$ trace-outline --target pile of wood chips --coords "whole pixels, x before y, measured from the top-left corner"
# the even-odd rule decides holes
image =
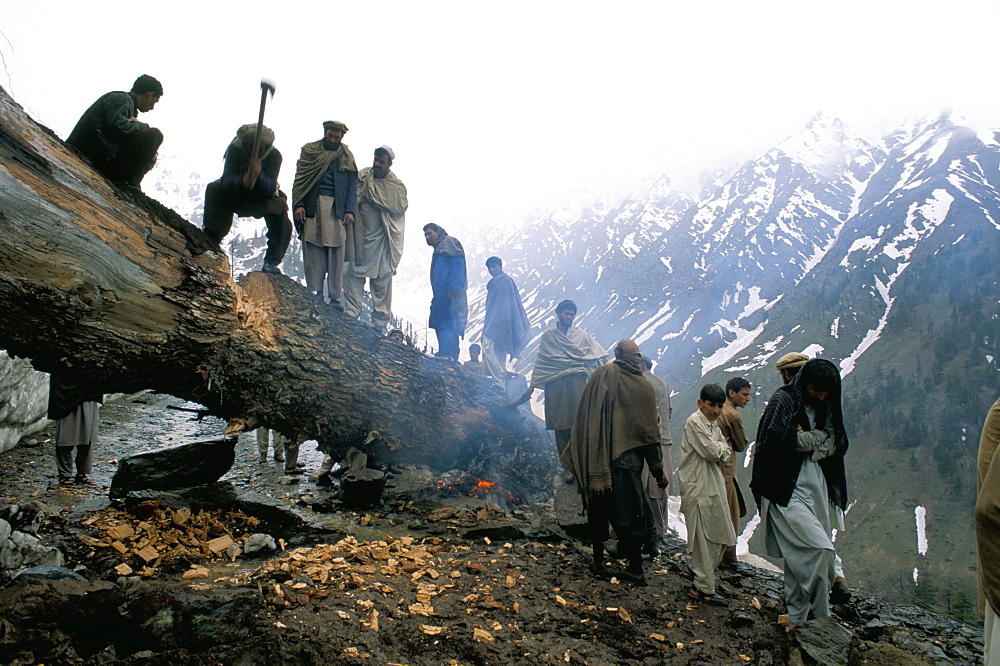
[[[146,501],[126,512],[113,509],[106,509],[92,516],[82,523],[85,527],[100,533],[100,537],[80,533],[76,535],[79,540],[93,549],[88,556],[92,556],[100,549],[109,549],[117,552],[122,562],[114,568],[120,575],[129,575],[135,572],[147,577],[154,575],[159,567],[174,565],[178,566],[215,560],[234,559],[240,552],[236,542],[255,532],[260,520],[239,511],[219,510],[191,512],[190,509],[162,507],[156,501]]]

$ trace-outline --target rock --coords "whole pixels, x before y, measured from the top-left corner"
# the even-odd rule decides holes
[[[852,650],[847,666],[868,666],[885,664],[895,666],[928,666],[928,662],[904,651],[897,647],[886,643],[873,643],[859,640]]]
[[[10,585],[14,585],[27,580],[79,581],[80,582],[87,582],[86,578],[70,570],[60,566],[48,565],[43,564],[25,570],[20,573],[11,581]]]
[[[852,634],[830,617],[825,617],[806,622],[801,625],[795,630],[794,635],[801,649],[818,664],[822,666],[840,666],[847,663],[852,638]]]
[[[887,638],[881,639],[911,654],[916,655],[935,666],[955,663],[941,649],[930,641],[920,640],[904,629],[898,628],[887,632]]]
[[[553,504],[556,516],[556,522],[563,528],[580,525],[586,525],[587,517],[575,478],[571,476],[567,479],[563,473],[557,473],[554,479],[554,500]]]
[[[226,548],[224,552],[230,560],[235,560],[243,551],[238,545],[234,544]]]
[[[730,624],[735,628],[739,628],[752,626],[755,622],[752,616],[745,612],[741,611],[735,611],[730,616]]]
[[[257,533],[245,538],[243,545],[243,551],[244,555],[249,557],[262,552],[273,552],[277,550],[277,545],[274,538],[268,534]]]
[[[300,477],[288,475],[284,475],[278,479],[278,483],[282,485],[295,485],[301,482],[302,480]]]
[[[8,572],[22,568],[24,557],[17,545],[13,540],[7,538],[0,546],[0,572]]]
[[[0,519],[0,545],[9,538],[12,532],[12,528],[9,522],[3,519]]]
[[[109,495],[114,499],[125,498],[132,490],[172,490],[214,483],[229,471],[235,459],[236,438],[215,438],[160,449],[129,457],[122,460],[113,478]]]
[[[176,508],[187,508],[194,512],[204,509],[234,508],[239,502],[237,490],[229,481],[221,481],[210,484],[187,488],[182,488],[170,491],[154,490],[139,490],[131,491],[124,497],[125,507],[130,508],[146,501],[156,501],[162,506]]]
[[[64,565],[65,560],[62,554],[57,548],[44,545],[37,537],[16,530],[12,532],[9,542],[15,543],[23,558],[22,566],[49,565],[60,567]]]
[[[46,506],[39,502],[30,502],[23,505],[13,504],[0,508],[0,519],[6,520],[10,525],[12,529],[20,532],[35,534],[40,526],[45,516],[44,512],[37,505]]]

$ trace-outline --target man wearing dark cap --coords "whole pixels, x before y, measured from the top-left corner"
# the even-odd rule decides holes
[[[342,140],[349,128],[339,121],[325,121],[323,125],[325,138],[304,145],[301,150],[293,186],[294,221],[303,243],[303,260],[308,288],[323,298],[325,283],[332,307],[343,312],[343,284],[346,255],[346,225],[353,224],[357,210],[357,182],[358,172],[354,156]]]
[[[615,347],[615,361],[599,367],[587,381],[576,412],[571,437],[560,457],[562,463],[575,477],[588,514],[588,525],[593,551],[592,571],[600,575],[604,569],[604,543],[609,536],[608,523],[613,526],[619,542],[619,553],[628,560],[628,568],[616,575],[639,585],[645,582],[640,547],[647,534],[647,513],[641,472],[645,464],[661,488],[667,484],[662,465],[659,424],[654,390],[641,374],[639,347],[632,340],[624,339]]]
[[[222,178],[209,184],[206,189],[204,206],[203,227],[207,235],[218,244],[231,230],[234,213],[242,217],[264,218],[267,228],[267,247],[261,270],[266,273],[281,274],[279,267],[290,242],[292,226],[287,214],[286,196],[278,188],[277,180],[282,161],[281,153],[274,147],[274,132],[269,128],[263,127],[256,157],[251,155],[257,134],[257,124],[242,125],[226,151]]]
[[[144,74],[136,79],[130,92],[107,92],[87,109],[65,142],[81,151],[91,162],[96,170],[120,186],[137,190],[144,176],[155,164],[157,151],[163,140],[163,135],[159,130],[137,120],[137,113],[151,111],[164,92],[159,80]]]
[[[590,374],[604,363],[608,353],[587,332],[573,325],[577,310],[576,304],[570,300],[564,300],[556,306],[556,325],[542,333],[529,387],[516,404],[526,402],[537,388],[542,388],[545,393],[544,411],[547,430],[554,430],[558,455],[562,454],[569,441],[580,398]]]
[[[390,147],[382,146],[374,150],[373,165],[359,171],[357,202],[359,214],[355,223],[347,228],[347,266],[344,282],[346,315],[356,319],[362,311],[365,281],[369,281],[372,304],[371,324],[382,334],[391,318],[392,281],[403,252],[405,215],[408,206],[406,186],[391,170],[395,155]]]

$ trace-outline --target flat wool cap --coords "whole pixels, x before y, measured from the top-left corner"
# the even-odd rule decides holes
[[[808,356],[802,353],[794,352],[782,356],[775,364],[776,369],[780,370],[787,369],[791,369],[800,367],[810,360]]]
[[[331,129],[339,131],[346,133],[349,131],[347,126],[343,123],[339,121],[328,120],[323,123],[324,130]]]

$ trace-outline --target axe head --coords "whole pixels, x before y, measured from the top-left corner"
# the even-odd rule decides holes
[[[275,90],[275,85],[273,81],[266,79],[261,79],[261,84],[260,82],[262,92],[266,90],[269,96],[273,97]]]

